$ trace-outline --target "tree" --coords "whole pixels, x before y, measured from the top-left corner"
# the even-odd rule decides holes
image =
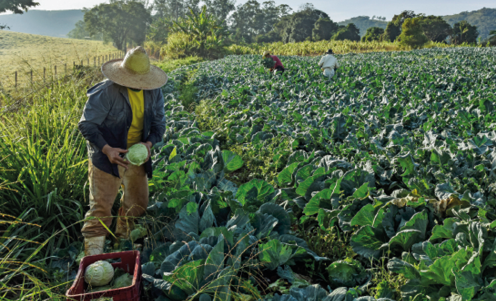
[[[315,7],[314,4],[308,2],[306,3],[305,3],[301,5],[300,4],[299,11],[307,11],[305,10],[313,11],[317,9]]]
[[[395,15],[392,20],[391,22],[395,23],[395,25],[399,26],[401,29],[403,22],[407,19],[411,19],[421,15],[418,15],[413,12],[415,11],[410,11],[406,10],[399,15]]]
[[[281,37],[278,32],[274,31],[273,31],[268,32],[268,33],[256,36],[254,41],[256,42],[254,43],[271,43],[281,41]]]
[[[94,40],[103,40],[103,35],[100,33],[92,36],[89,33],[86,29],[86,25],[85,25],[84,21],[80,20],[75,24],[75,28],[70,31],[67,35],[69,38],[78,39],[89,39],[87,38]]]
[[[303,6],[304,10],[301,10],[291,15],[284,17],[275,25],[275,29],[279,32],[282,38],[283,42],[287,43],[290,42],[299,42],[312,39],[312,32],[315,26],[315,23],[320,19],[329,19],[329,16],[325,13],[321,11],[316,9],[312,9],[313,6],[307,4]]]
[[[336,33],[339,28],[339,25],[328,18],[320,18],[316,22],[312,31],[312,37],[313,41],[330,40],[332,36]]]
[[[465,11],[458,14],[452,15],[443,16],[443,18],[449,25],[453,27],[455,23],[460,22],[464,20],[468,22],[472,25],[477,27],[477,30],[481,39],[486,41],[485,44],[487,44],[487,40],[489,36],[491,31],[496,29],[496,7],[494,8],[483,8],[479,10],[473,11]]]
[[[387,23],[379,20],[378,19],[374,20],[367,16],[358,16],[345,20],[347,21],[340,22],[339,25],[346,25],[350,23],[353,23],[360,30],[360,34],[362,38],[366,33],[367,29],[371,27],[377,27],[381,28],[386,29]]]
[[[263,17],[261,7],[259,2],[255,0],[249,0],[243,4],[238,6],[236,10],[233,14],[231,19],[232,29],[234,33],[234,39],[239,40],[243,40],[248,43],[252,42],[256,35],[263,34],[261,30],[264,26],[259,22]]]
[[[380,41],[384,33],[384,29],[383,28],[375,27],[371,27],[367,29],[366,33],[361,39],[362,42],[371,41]]]
[[[394,15],[392,21],[387,24],[382,40],[391,42],[395,41],[397,37],[401,34],[401,30],[403,22],[407,19],[410,18],[414,18],[418,16],[412,11],[405,10],[399,15]]]
[[[403,21],[402,27],[402,31],[399,37],[400,44],[403,45],[409,46],[413,48],[419,48],[426,44],[429,40],[426,36],[423,31],[420,18],[409,18]]]
[[[392,22],[388,22],[388,23],[385,30],[383,35],[382,38],[383,41],[387,41],[392,42],[399,36],[401,32],[399,27],[397,26]]]
[[[156,13],[157,18],[166,18],[173,21],[177,21],[181,18],[185,18],[189,12],[188,8],[192,8],[192,11],[199,12],[199,7],[198,7],[200,0],[154,0],[154,6]]]
[[[28,11],[28,8],[33,7],[39,5],[39,3],[35,2],[32,1],[34,0],[3,0],[1,1],[0,2],[0,13],[11,12],[15,14],[22,14],[27,11]],[[0,30],[4,29],[9,27],[6,25],[0,25]]]
[[[207,9],[209,13],[213,14],[215,16],[219,19],[225,21],[230,13],[235,10],[235,0],[204,0],[205,4],[207,5]]]
[[[452,34],[450,37],[451,43],[457,45],[464,43],[476,43],[477,39],[477,37],[479,34],[476,26],[472,26],[471,24],[466,21],[462,21],[458,23],[455,23],[453,27]]]
[[[255,0],[248,0],[245,4],[239,5],[230,18],[232,37],[235,40],[249,42],[253,42],[256,36],[265,35],[274,30],[280,35],[280,31],[276,28],[277,23],[288,14],[291,9],[289,6],[285,5],[276,6],[274,1],[267,1],[262,4]],[[277,35],[271,34],[273,38]]]
[[[172,25],[172,21],[164,17],[162,18],[158,18],[153,21],[150,26],[147,33],[147,40],[159,43],[166,43],[170,28]]]
[[[419,18],[422,29],[424,33],[430,41],[437,42],[441,42],[445,41],[447,37],[451,34],[452,30],[450,25],[440,16],[434,16],[420,16]]]
[[[332,40],[345,40],[356,41],[360,41],[359,29],[352,23],[351,23],[346,26],[342,27],[338,30],[336,34],[333,35]]]
[[[190,14],[185,18],[173,23],[171,30],[172,33],[176,33],[181,32],[187,34],[195,43],[200,55],[204,56],[207,49],[212,48],[218,48],[222,46],[223,38],[227,36],[228,32],[223,24],[223,20],[218,19],[212,14],[208,13],[206,5],[202,7],[200,14],[195,12],[190,8]]]
[[[120,50],[125,52],[127,42],[133,42],[139,45],[144,43],[146,35],[146,31],[151,20],[151,16],[149,12],[142,3],[131,1],[127,2],[121,1],[116,1],[109,4],[99,4],[84,14],[84,21],[86,25],[86,29],[90,35],[97,35],[99,32],[103,34],[104,41],[112,41],[115,47]]]

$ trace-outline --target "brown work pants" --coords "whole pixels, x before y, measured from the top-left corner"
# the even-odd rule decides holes
[[[146,173],[144,169],[144,165],[140,166],[129,164],[128,169],[118,166],[120,178],[116,177],[97,168],[89,161],[89,204],[90,208],[85,217],[98,217],[85,221],[82,231],[83,236],[87,238],[101,236],[105,236],[109,233],[102,224],[102,221],[109,229],[112,221],[111,210],[120,188],[122,185],[123,193],[121,200],[121,207],[118,214],[116,237],[127,237],[128,231],[132,230],[134,226],[134,217],[139,217],[145,212],[148,204],[148,182]]]

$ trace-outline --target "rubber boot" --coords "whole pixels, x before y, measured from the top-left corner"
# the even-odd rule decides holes
[[[84,238],[84,250],[85,256],[87,256],[103,254],[103,252],[105,241],[106,236],[100,236],[96,237]]]

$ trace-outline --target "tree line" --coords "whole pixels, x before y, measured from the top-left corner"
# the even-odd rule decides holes
[[[142,44],[145,40],[161,44],[171,44],[170,50],[183,48],[212,49],[231,43],[294,42],[330,40],[371,41],[396,41],[414,47],[420,47],[429,41],[457,44],[476,43],[478,34],[477,28],[465,21],[458,22],[452,27],[439,16],[428,16],[408,11],[395,15],[385,28],[373,27],[368,28],[365,35],[360,39],[360,32],[355,24],[340,25],[332,20],[329,15],[309,3],[302,5],[296,12],[286,4],[278,5],[272,0],[261,2],[253,0],[237,5],[235,0],[204,0],[201,8],[199,0],[111,0],[110,3],[101,4],[85,11],[84,21],[79,22],[69,36],[75,38],[88,38],[110,41],[119,49],[124,51],[129,44]],[[496,44],[496,35],[488,41]],[[385,17],[374,17],[379,20],[385,20]]]
[[[473,44],[477,43],[477,38],[479,34],[476,27],[465,21],[458,22],[451,27],[442,17],[422,14],[416,14],[412,11],[403,11],[402,13],[393,17],[392,21],[387,24],[386,29],[375,27],[368,28],[366,34],[362,37],[362,41],[397,41],[415,47],[419,47],[428,42],[428,41],[448,43],[458,45],[465,43],[468,44]]]

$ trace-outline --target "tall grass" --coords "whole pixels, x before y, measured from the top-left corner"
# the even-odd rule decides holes
[[[0,133],[0,183],[4,183],[4,188],[0,190],[1,211],[5,214],[18,217],[31,208],[29,219],[43,218],[43,225],[41,231],[48,235],[59,229],[65,229],[70,224],[83,218],[83,205],[85,184],[87,179],[87,159],[85,143],[77,127],[86,99],[86,87],[101,79],[93,70],[85,76],[57,82],[19,101],[7,108],[3,108],[1,115]],[[2,95],[3,103],[12,103],[10,96]],[[67,236],[72,237],[76,234],[68,231]],[[64,242],[60,239],[59,244]]]
[[[340,41],[336,41],[327,41],[309,42],[309,41],[294,43],[288,43],[284,44],[283,42],[267,43],[259,43],[240,45],[232,45],[228,47],[228,51],[232,54],[262,54],[262,52],[267,50],[275,54],[284,55],[312,56],[317,55],[321,55],[329,49],[333,49],[333,52],[338,54],[349,53],[363,53],[370,52],[393,51],[410,50],[409,47],[403,46],[396,42],[382,42],[378,41],[362,42],[348,41],[350,40]],[[424,46],[424,48],[441,47],[455,47],[452,45],[441,43],[430,42]]]

